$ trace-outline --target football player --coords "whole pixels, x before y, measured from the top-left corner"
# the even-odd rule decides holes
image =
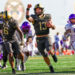
[[[22,51],[24,55],[24,64],[26,62],[29,56],[28,46],[27,42],[28,44],[27,38],[28,40],[28,37],[32,36],[32,32],[30,28],[31,28],[30,24],[28,23],[30,22],[24,21],[21,27],[21,29],[25,37],[24,40],[25,38],[24,43],[24,44],[25,45],[21,46]],[[21,70],[20,59],[17,59],[17,70],[20,71]],[[32,40],[32,37],[31,38]],[[30,49],[31,49],[31,48],[30,47]],[[26,67],[25,68],[26,70]]]
[[[7,57],[9,54],[9,61],[11,65],[13,75],[14,74],[16,73],[14,66],[13,52],[15,52],[18,58],[20,58],[22,61],[22,65],[21,63],[23,72],[24,70],[24,56],[20,50],[20,47],[15,35],[15,31],[18,31],[20,35],[21,40],[21,44],[23,44],[23,34],[19,27],[17,22],[15,21],[17,20],[15,20],[11,17],[8,16],[7,11],[6,11],[2,13],[2,16],[4,21],[3,24],[4,22],[2,30],[3,32],[3,38],[4,42],[3,49],[3,57]],[[6,60],[3,65],[4,67],[6,63]]]
[[[55,62],[57,62],[57,59],[53,52],[51,51],[52,47],[52,44],[48,41],[50,41],[49,37],[48,33],[49,35],[49,28],[54,29],[55,29],[55,27],[52,23],[51,19],[51,15],[49,14],[44,14],[44,8],[39,4],[35,5],[34,10],[35,14],[34,14],[30,16],[29,11],[32,6],[31,4],[28,4],[26,12],[26,17],[28,21],[32,22],[33,25],[35,30],[37,45],[38,49],[42,55],[44,59],[44,60],[49,67],[51,72],[53,73],[54,72],[53,65],[52,67],[49,57],[48,59],[48,54],[44,52],[46,51],[44,51],[46,48],[47,52],[49,52],[51,54]]]
[[[70,43],[71,47],[75,50],[75,14],[70,14],[69,18],[69,22],[68,23],[65,27],[65,35],[67,38],[69,34],[70,38]]]
[[[62,37],[63,44],[62,42],[61,49],[61,50],[63,56],[63,51],[65,47],[67,53],[68,48],[67,41],[67,36],[66,38],[64,34]]]

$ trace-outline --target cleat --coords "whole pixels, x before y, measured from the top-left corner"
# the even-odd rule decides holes
[[[50,66],[49,68],[51,73],[55,73],[54,72],[53,66]]]
[[[19,65],[17,68],[17,71],[21,71],[21,69]]]
[[[57,62],[57,59],[56,55],[51,56],[53,57],[54,62]]]
[[[15,69],[12,69],[12,74],[16,74],[16,73]]]
[[[24,63],[22,61],[21,66],[21,70],[24,71]]]
[[[7,65],[4,65],[0,68],[5,69],[7,68]]]

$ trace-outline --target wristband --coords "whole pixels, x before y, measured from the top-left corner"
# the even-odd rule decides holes
[[[31,9],[29,8],[25,9],[28,11]]]
[[[26,15],[26,18],[29,18],[29,15]]]

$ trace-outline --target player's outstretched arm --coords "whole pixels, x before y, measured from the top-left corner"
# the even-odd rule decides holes
[[[30,17],[29,11],[32,6],[33,5],[29,4],[27,5],[26,14],[26,19],[31,22],[33,22],[34,21],[32,17]]]

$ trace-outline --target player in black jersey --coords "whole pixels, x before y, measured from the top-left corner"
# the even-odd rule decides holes
[[[44,59],[44,60],[49,67],[51,72],[53,73],[54,71],[53,67],[50,62],[50,58],[49,60],[47,53],[46,54],[44,50],[46,49],[52,56],[55,62],[57,62],[57,58],[51,50],[52,48],[52,44],[50,43],[49,34],[48,36],[49,32],[49,28],[54,29],[55,29],[55,27],[52,23],[50,14],[45,14],[43,13],[44,9],[40,4],[37,4],[34,9],[35,14],[31,15],[30,17],[29,12],[29,11],[32,6],[31,4],[28,4],[26,12],[26,17],[28,21],[32,22],[35,30],[36,35],[37,39],[36,37],[38,49],[42,55]]]
[[[15,31],[18,31],[20,35],[21,41],[21,46],[23,43],[23,34],[18,25],[16,21],[17,20],[15,20],[11,17],[9,18],[7,14],[7,11],[3,13],[3,18],[4,22],[2,30],[3,32],[4,45],[3,48],[4,48],[3,51],[4,49],[3,54],[5,57],[9,54],[9,61],[11,65],[12,69],[12,73],[16,74],[14,73],[16,73],[14,67],[14,65],[13,52],[17,53],[16,54],[16,56],[22,60],[22,69],[24,72],[24,62],[23,64],[24,60],[24,57],[21,51],[20,52],[20,47],[15,35]],[[6,63],[7,62],[4,62],[4,66]]]

